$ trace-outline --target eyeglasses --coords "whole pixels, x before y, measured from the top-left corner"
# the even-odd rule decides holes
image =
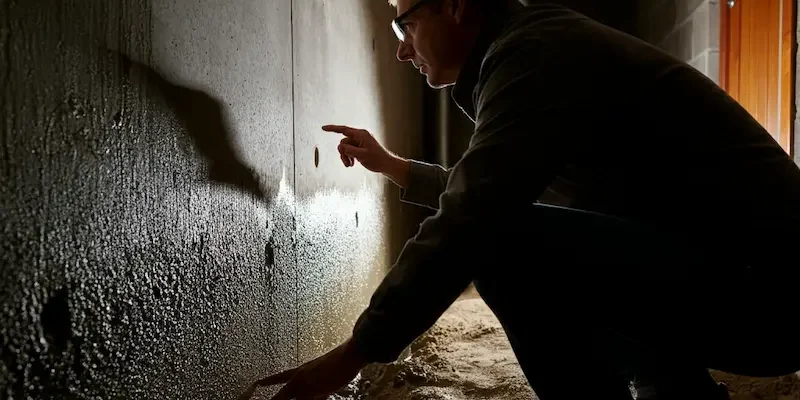
[[[397,37],[401,42],[405,42],[406,35],[405,28],[406,24],[402,21],[405,19],[416,10],[425,4],[432,0],[420,0],[410,8],[406,11],[397,17],[392,21],[391,26],[394,32]]]

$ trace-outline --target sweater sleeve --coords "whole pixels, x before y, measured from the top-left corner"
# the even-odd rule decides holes
[[[434,209],[439,209],[439,197],[445,190],[449,174],[448,170],[439,165],[425,163],[420,161],[410,160],[408,186],[405,188],[401,188],[401,194],[400,199],[404,202],[429,208]]]

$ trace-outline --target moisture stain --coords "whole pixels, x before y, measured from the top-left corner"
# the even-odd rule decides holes
[[[61,352],[66,348],[72,336],[71,323],[71,316],[68,303],[69,293],[65,288],[61,288],[52,295],[44,306],[41,315],[41,320],[44,337],[48,344],[53,347],[56,352]]]
[[[112,120],[112,128],[117,129],[121,128],[122,127],[123,117],[123,113],[122,111],[118,111],[113,115]]]
[[[271,266],[275,264],[274,255],[274,251],[272,243],[267,243],[265,247],[265,261],[267,266]]]

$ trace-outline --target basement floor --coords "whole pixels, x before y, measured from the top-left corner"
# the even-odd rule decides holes
[[[406,399],[410,400],[479,399],[487,400],[536,399],[520,369],[499,322],[474,290],[469,290],[441,317],[437,324],[410,347],[410,355],[402,361],[386,365],[374,365],[365,369],[356,381],[331,399],[346,400],[383,400]],[[800,400],[800,379],[796,374],[773,379],[759,379],[739,376],[713,371],[716,380],[727,383],[733,400]]]

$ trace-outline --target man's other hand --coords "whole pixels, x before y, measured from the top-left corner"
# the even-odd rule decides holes
[[[281,384],[286,384],[271,400],[310,400],[325,399],[352,381],[367,363],[357,354],[350,340],[348,340],[324,355],[299,367],[264,378],[251,385],[239,398],[239,400],[248,400],[259,386],[269,386]]]

